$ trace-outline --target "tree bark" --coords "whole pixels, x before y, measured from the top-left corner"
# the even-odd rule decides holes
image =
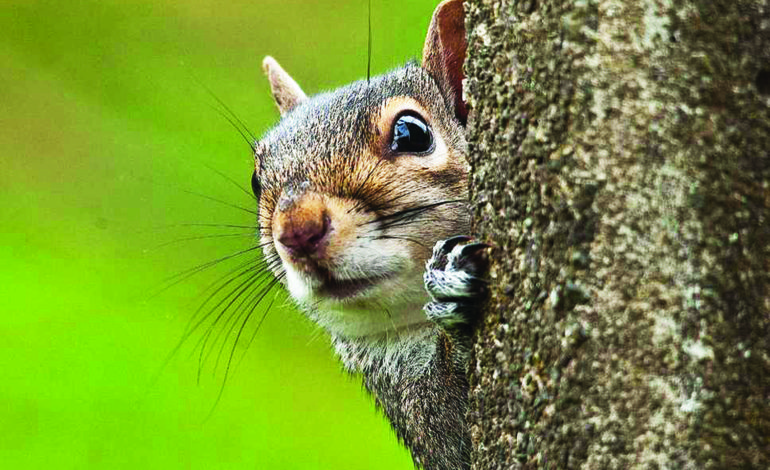
[[[580,0],[472,0],[465,3],[469,41],[465,93],[472,110],[468,128],[476,234],[496,246],[490,272],[491,300],[480,326],[472,364],[469,419],[474,447],[473,468],[482,470],[509,468],[770,468],[770,3],[764,0]]]

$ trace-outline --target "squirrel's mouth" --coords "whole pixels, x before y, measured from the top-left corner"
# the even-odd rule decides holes
[[[391,275],[380,275],[375,277],[351,279],[347,280],[341,280],[330,277],[325,278],[322,283],[317,289],[317,293],[322,296],[340,300],[354,297],[361,294],[383,281],[391,277]]]
[[[315,297],[336,300],[345,300],[359,296],[379,284],[394,277],[396,272],[375,273],[370,276],[350,279],[342,279],[334,275],[335,268],[327,266],[310,257],[291,264],[302,273],[305,281]]]

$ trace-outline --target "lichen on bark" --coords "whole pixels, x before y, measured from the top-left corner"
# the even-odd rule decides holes
[[[531,468],[770,468],[770,4],[766,1],[680,0],[476,1],[465,2],[469,43],[465,93],[472,110],[468,134],[472,169],[471,188],[477,234],[497,247],[490,270],[491,300],[474,351],[470,413],[476,469]]]

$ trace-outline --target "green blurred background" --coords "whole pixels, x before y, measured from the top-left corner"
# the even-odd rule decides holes
[[[377,469],[410,468],[411,460],[356,379],[343,374],[324,336],[278,295],[248,351],[240,345],[221,400],[216,404],[224,378],[223,365],[204,364],[199,383],[195,333],[164,368],[164,361],[181,336],[209,286],[235,265],[218,265],[163,291],[168,278],[189,268],[251,246],[253,242],[245,231],[183,225],[188,223],[252,225],[253,215],[190,193],[197,193],[247,207],[254,203],[217,171],[247,185],[253,163],[247,146],[215,109],[217,102],[204,90],[207,86],[260,136],[278,119],[259,65],[264,54],[274,55],[310,94],[365,76],[367,49],[367,1],[124,1],[5,0],[0,3],[0,383],[0,468],[263,469]],[[435,1],[372,1],[372,71],[377,74],[418,56]],[[184,239],[231,233],[238,237]]]

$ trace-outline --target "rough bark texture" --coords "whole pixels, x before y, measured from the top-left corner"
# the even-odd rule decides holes
[[[469,41],[466,93],[472,111],[468,137],[473,170],[471,186],[478,235],[499,247],[492,263],[492,300],[479,332],[472,371],[470,419],[476,469],[525,468],[770,468],[770,3],[766,0],[567,0],[473,1],[466,6]]]

